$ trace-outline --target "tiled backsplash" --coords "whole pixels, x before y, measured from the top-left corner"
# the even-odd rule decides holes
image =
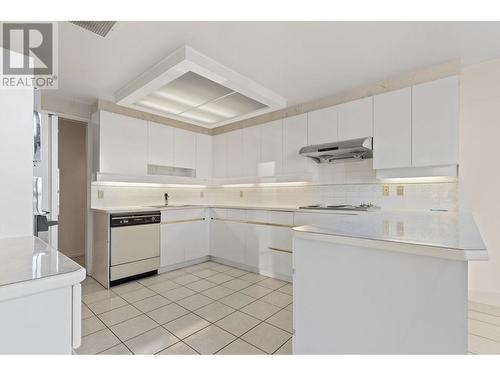
[[[218,204],[241,205],[284,206],[294,207],[304,205],[320,203],[327,204],[349,204],[372,203],[389,210],[413,210],[446,209],[452,211],[458,210],[458,182],[383,183],[377,181],[370,160],[361,162],[347,162],[334,165],[320,165],[319,174],[321,183],[313,185],[269,187],[217,187],[195,188],[127,186],[92,186],[92,207],[110,207],[163,204],[163,194],[168,191],[171,204]],[[389,185],[389,196],[383,196],[383,185]],[[405,194],[399,197],[396,193],[398,186],[402,186]],[[99,189],[104,192],[103,198],[97,199]]]

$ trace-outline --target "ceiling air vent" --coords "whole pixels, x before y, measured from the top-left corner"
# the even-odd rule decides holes
[[[71,21],[69,22],[98,35],[102,37],[106,37],[106,36],[114,25],[115,25],[116,21]]]
[[[115,95],[115,102],[120,105],[172,118],[197,125],[212,128],[282,108],[286,106],[286,100],[263,86],[207,57],[187,46],[177,50],[121,89]]]

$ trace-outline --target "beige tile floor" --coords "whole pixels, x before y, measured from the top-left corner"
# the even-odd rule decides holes
[[[292,354],[292,284],[213,262],[206,262],[201,264],[120,285],[106,290],[89,276],[82,284],[82,343],[77,352],[81,354]]]
[[[76,351],[80,354],[292,354],[292,284],[213,262],[206,262],[201,264],[120,285],[107,290],[90,277],[83,282],[82,325],[82,346]],[[469,302],[469,354],[500,354],[500,307]]]

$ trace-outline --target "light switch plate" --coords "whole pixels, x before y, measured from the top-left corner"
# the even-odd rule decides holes
[[[200,198],[204,198],[204,191],[200,191]]]
[[[241,192],[240,190],[239,194],[240,198],[243,198],[244,195],[242,190]]]
[[[99,199],[103,199],[104,197],[104,191],[102,190],[98,190],[97,198]]]
[[[404,196],[404,186],[402,185],[398,185],[397,188],[397,196]]]

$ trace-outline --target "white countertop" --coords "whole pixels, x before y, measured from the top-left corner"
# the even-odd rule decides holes
[[[486,249],[472,215],[468,214],[459,214],[444,212],[382,212],[372,212],[366,215],[334,216],[326,224],[318,225],[306,225],[293,228],[296,233],[307,233],[315,235],[330,236],[340,239],[345,238],[383,242],[395,244],[412,245],[416,250],[418,246],[427,248],[426,252],[435,250],[435,255],[442,254],[450,255],[452,258],[466,260],[484,260],[488,258]]]
[[[28,293],[30,289],[35,290],[39,289],[37,283],[43,281],[43,284],[53,287],[58,284],[69,284],[81,282],[85,277],[85,269],[61,253],[54,249],[37,237],[29,236],[27,237],[21,237],[0,239],[0,300],[5,299],[8,295],[12,297],[13,287],[17,287],[22,286],[23,293]],[[57,283],[53,282],[57,279]]]
[[[174,205],[163,206],[159,205],[155,206],[154,205],[148,206],[131,206],[113,207],[91,208],[92,211],[112,214],[116,213],[135,212],[157,211],[187,209],[202,208],[241,209],[263,210],[278,211],[286,211],[290,212],[299,211],[298,207],[282,206],[260,206],[238,205]],[[301,209],[300,211],[306,211]]]

